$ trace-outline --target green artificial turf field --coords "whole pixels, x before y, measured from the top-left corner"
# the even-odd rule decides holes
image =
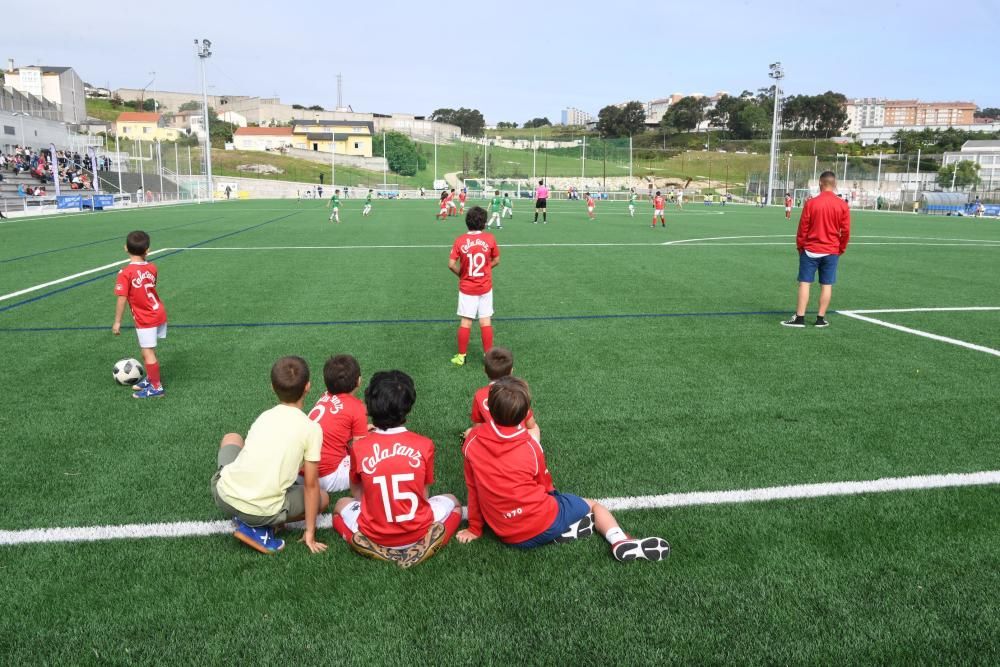
[[[1000,491],[992,485],[752,503],[623,510],[616,514],[630,534],[665,536],[675,548],[668,563],[616,563],[601,538],[526,553],[503,547],[491,535],[469,545],[454,543],[411,572],[358,558],[329,530],[319,531],[331,549],[314,557],[294,539],[276,558],[258,555],[226,535],[9,545],[25,529],[218,520],[208,487],[221,434],[245,429],[272,401],[267,370],[281,354],[300,354],[312,364],[317,399],[323,360],[347,351],[359,358],[365,378],[380,369],[400,368],[414,376],[419,397],[408,426],[437,443],[437,491],[464,496],[459,434],[467,425],[472,392],[485,382],[475,330],[467,367],[454,369],[456,281],[447,269],[448,249],[462,222],[434,222],[435,204],[427,201],[377,201],[372,218],[360,217],[361,201],[347,201],[340,226],[329,224],[321,202],[243,201],[10,221],[0,225],[0,454],[0,587],[6,608],[0,619],[0,655],[9,663],[402,663],[644,664],[673,663],[994,663],[1000,660]],[[623,202],[598,204],[598,221],[587,221],[583,203],[554,202],[548,225],[531,225],[527,203],[520,203],[498,235],[503,259],[495,274],[496,342],[515,351],[515,372],[530,382],[550,468],[560,490],[630,504],[630,497],[998,470],[1000,310],[869,313],[864,317],[976,346],[978,350],[834,313],[828,329],[787,330],[777,324],[795,305],[794,227],[778,209],[691,206],[668,210],[668,228],[649,229],[647,203],[632,220]],[[831,307],[848,311],[1000,307],[1000,222],[857,212]],[[158,350],[167,396],[138,402],[110,378],[115,360],[140,356],[132,330],[112,338],[113,282],[126,232],[140,227],[151,234],[171,331]]]

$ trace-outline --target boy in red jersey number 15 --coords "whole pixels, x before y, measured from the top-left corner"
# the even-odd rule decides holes
[[[458,334],[458,352],[450,361],[457,366],[464,366],[473,322],[478,318],[484,353],[493,346],[493,329],[491,323],[493,312],[492,270],[500,263],[500,253],[493,235],[484,231],[488,218],[484,208],[475,205],[466,216],[467,232],[456,239],[450,252],[449,268],[459,279],[458,315],[460,319]]]
[[[127,303],[132,313],[143,361],[148,375],[134,387],[133,398],[147,398],[162,397],[164,392],[161,382],[159,363],[155,351],[157,340],[166,338],[167,328],[166,310],[156,291],[157,279],[157,267],[145,260],[150,244],[150,237],[146,232],[137,230],[127,234],[125,248],[130,260],[129,264],[119,271],[115,285],[116,305],[112,333],[116,336],[120,335],[121,320]]]

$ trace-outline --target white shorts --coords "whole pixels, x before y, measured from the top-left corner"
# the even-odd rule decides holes
[[[660,217],[664,216],[664,212],[663,209],[655,209],[654,212],[654,217]]]
[[[792,208],[790,207],[785,207],[785,211],[786,213],[790,213],[792,210]]]
[[[157,339],[165,339],[167,334],[167,324],[166,322],[156,327],[144,328],[136,328],[136,332],[140,348],[157,348]]]
[[[495,211],[491,213],[491,217],[490,219],[491,221],[497,219],[499,219],[501,214]]]
[[[346,456],[333,472],[319,478],[319,487],[328,493],[343,491],[350,488],[350,456]],[[297,478],[297,484],[304,484],[304,477],[300,474]]]
[[[587,207],[588,213],[593,213],[594,209],[594,207],[590,206],[592,207]]]
[[[459,291],[458,309],[457,314],[461,317],[471,319],[476,319],[492,317],[494,313],[493,304],[493,294],[491,290],[483,295],[468,295]]]
[[[456,204],[453,202],[448,202],[448,207],[451,208],[457,208]]]
[[[445,214],[447,213],[447,209],[446,207],[442,207],[439,212],[439,215]]]
[[[634,209],[635,207],[635,205],[631,203],[629,203],[628,208],[630,209]]]
[[[429,497],[428,502],[432,508],[434,522],[443,522],[448,518],[449,514],[456,509],[456,504],[448,497],[441,495]],[[352,532],[358,532],[358,522],[361,510],[361,502],[357,501],[349,504],[340,512],[340,516],[349,530]]]
[[[512,216],[512,209],[508,207],[504,207],[501,216],[502,217]]]

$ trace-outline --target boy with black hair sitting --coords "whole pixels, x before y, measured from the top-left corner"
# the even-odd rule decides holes
[[[395,563],[401,567],[407,568],[427,560],[453,536],[461,522],[461,506],[455,496],[448,494],[429,497],[428,490],[434,481],[434,444],[430,439],[407,430],[404,425],[416,398],[413,380],[402,371],[382,371],[374,375],[365,391],[365,403],[374,427],[372,432],[354,441],[351,453],[351,487],[353,497],[340,499],[335,506],[333,527],[357,553],[371,558]]]

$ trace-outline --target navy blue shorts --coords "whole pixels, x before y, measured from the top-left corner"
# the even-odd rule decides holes
[[[798,282],[811,283],[814,281],[817,270],[819,274],[819,281],[821,285],[831,285],[835,284],[839,255],[832,254],[817,258],[811,258],[803,250],[800,254],[798,277]]]
[[[590,508],[586,501],[575,495],[562,493],[554,491],[549,494],[556,499],[558,506],[558,515],[546,531],[529,540],[511,545],[518,548],[529,549],[552,543],[557,538],[564,533],[574,524],[579,521],[590,513]]]

